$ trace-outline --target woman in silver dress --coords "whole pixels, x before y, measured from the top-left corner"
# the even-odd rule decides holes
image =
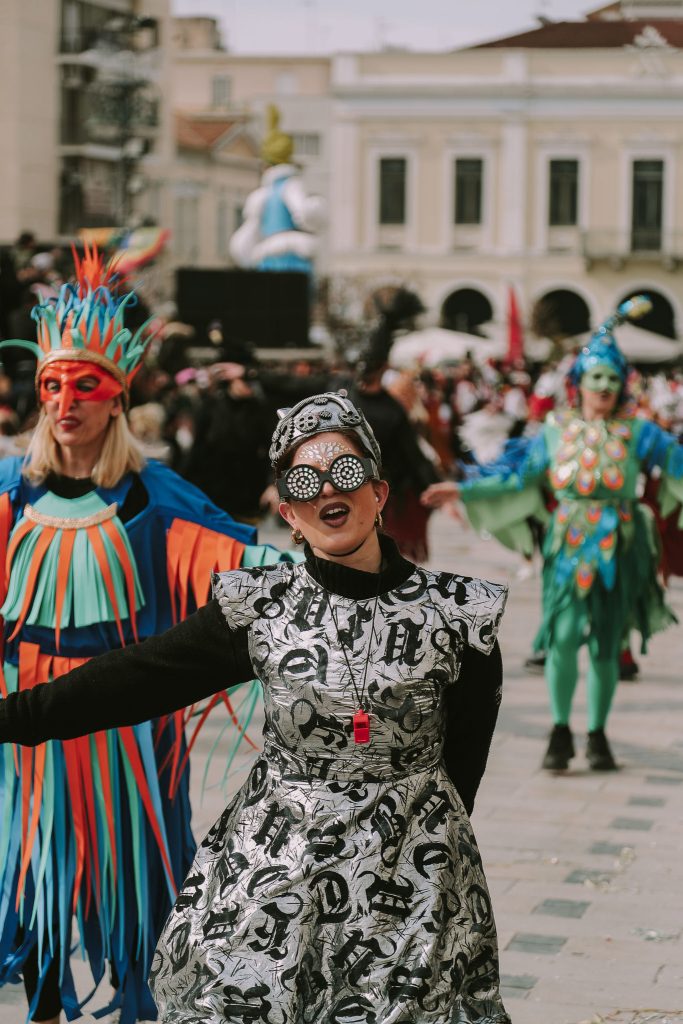
[[[500,996],[495,924],[481,862],[468,816],[484,769],[500,697],[501,673],[496,634],[508,591],[500,584],[419,568],[401,557],[392,541],[377,532],[388,489],[381,477],[381,454],[367,422],[343,394],[317,395],[284,412],[270,446],[282,506],[296,542],[306,541],[306,562],[216,574],[213,602],[164,635],[94,660],[52,683],[0,702],[0,742],[33,743],[155,717],[256,675],[263,683],[265,707],[264,747],[245,783],[205,838],[160,940],[149,980],[163,1021],[186,1024],[257,1021],[266,1024],[510,1024]]]

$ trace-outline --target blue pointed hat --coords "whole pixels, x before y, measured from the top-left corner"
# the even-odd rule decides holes
[[[623,302],[618,308],[595,332],[587,345],[583,347],[568,374],[569,380],[574,387],[578,387],[584,374],[599,365],[607,365],[618,373],[624,385],[631,369],[626,358],[619,348],[613,330],[626,321],[639,319],[652,309],[652,301],[644,295],[637,295]]]

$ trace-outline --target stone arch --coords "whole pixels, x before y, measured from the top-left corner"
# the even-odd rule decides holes
[[[566,288],[558,288],[546,291],[535,301],[532,309],[530,321],[532,332],[539,337],[544,337],[556,341],[583,334],[589,331],[591,326],[591,311],[585,298],[575,290]]]
[[[441,326],[453,330],[476,334],[482,326],[492,320],[494,315],[493,305],[487,296],[481,290],[471,287],[460,287],[450,292],[442,302],[440,314],[440,320]]]

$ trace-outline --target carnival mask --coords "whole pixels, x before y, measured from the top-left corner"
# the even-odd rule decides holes
[[[94,363],[83,360],[56,360],[45,366],[40,375],[40,402],[59,401],[59,418],[65,416],[75,401],[103,401],[114,398],[123,393],[123,387],[107,371]]]
[[[581,379],[581,386],[592,392],[608,392],[611,394],[617,394],[622,390],[623,384],[623,380],[616,370],[605,364],[598,364],[585,372]]]

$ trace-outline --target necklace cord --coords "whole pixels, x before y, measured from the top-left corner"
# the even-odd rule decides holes
[[[374,625],[376,612],[378,604],[381,582],[381,568],[378,574],[377,589],[374,601],[367,655],[365,662],[362,684],[359,692],[346,648],[342,640],[334,605],[331,599],[334,595],[325,588],[328,598],[330,610],[335,626],[338,642],[344,656],[350,679],[358,704],[359,710],[366,711],[365,702],[365,693],[367,681],[367,677],[374,635]],[[318,565],[319,574],[321,575]]]

